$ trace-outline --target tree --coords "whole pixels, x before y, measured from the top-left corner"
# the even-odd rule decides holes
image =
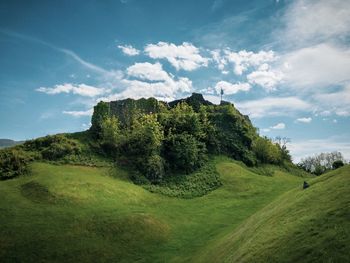
[[[298,165],[300,167],[306,171],[312,173],[316,175],[320,175],[327,171],[332,169],[333,167],[334,162],[339,161],[344,162],[344,159],[341,153],[334,151],[336,152],[325,153],[321,153],[317,155],[313,156],[310,156],[302,159]]]
[[[122,134],[119,121],[116,116],[112,116],[110,117],[106,117],[102,119],[101,126],[101,130],[100,135],[101,139],[101,143],[104,149],[109,153],[115,152],[115,151],[120,144],[121,142]]]
[[[289,162],[293,161],[292,160],[292,158],[288,149],[287,148],[287,143],[289,143],[291,141],[290,138],[277,136],[273,141],[280,147],[281,155],[282,160]]]
[[[266,137],[257,137],[253,144],[253,150],[255,153],[257,157],[260,162],[265,163],[279,164],[282,160],[282,157],[280,147],[276,144]]]

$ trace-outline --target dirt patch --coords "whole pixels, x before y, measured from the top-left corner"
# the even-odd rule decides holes
[[[57,198],[49,191],[47,187],[35,181],[31,181],[29,182],[24,184],[20,186],[21,195],[33,202],[40,203],[55,203],[57,202]]]

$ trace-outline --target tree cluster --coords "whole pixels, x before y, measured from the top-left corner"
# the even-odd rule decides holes
[[[339,152],[334,151],[336,152],[325,153],[321,153],[317,155],[304,158],[298,163],[298,166],[308,172],[312,173],[316,175],[320,175],[332,169],[336,169],[344,165],[345,161],[343,155]]]

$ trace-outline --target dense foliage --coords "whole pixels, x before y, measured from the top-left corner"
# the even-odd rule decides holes
[[[4,149],[0,151],[0,180],[10,179],[11,178],[16,177],[16,176],[25,174],[28,170],[28,163],[34,158],[26,152],[20,149],[16,149],[14,148],[12,149]]]
[[[152,99],[131,100],[130,99],[108,103],[101,102],[96,106],[92,119],[92,126],[90,131],[100,144],[106,154],[134,167],[150,181],[158,184],[167,176],[183,173],[191,173],[202,167],[208,158],[208,154],[223,154],[242,161],[250,167],[262,163],[280,164],[285,161],[290,162],[290,156],[286,148],[266,138],[260,137],[248,118],[237,111],[231,103],[225,103],[218,105],[214,105],[207,101],[199,94],[195,94],[188,98],[172,102],[168,104]]]
[[[81,146],[76,140],[67,138],[67,137],[61,134],[57,134],[59,135],[47,136],[33,140],[27,141],[23,144],[23,149],[26,150],[39,153],[40,157],[45,160],[49,160],[54,161],[63,158],[68,155],[75,155],[81,153]]]

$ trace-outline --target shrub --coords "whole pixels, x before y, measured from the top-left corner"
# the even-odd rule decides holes
[[[333,170],[334,169],[337,169],[343,166],[344,166],[344,162],[341,160],[336,160],[338,161],[334,161],[332,165]]]
[[[164,164],[164,160],[158,155],[152,155],[147,161],[144,168],[145,174],[148,179],[153,183],[159,183],[163,178],[165,174]]]
[[[58,135],[48,136],[25,142],[23,147],[27,150],[41,153],[43,159],[50,160],[57,160],[62,158],[68,155],[75,154],[79,154],[81,151],[81,147],[77,140],[69,139],[62,134]]]
[[[20,149],[17,149],[11,148],[9,149],[5,149],[0,151],[0,179],[3,180],[12,178],[21,175],[25,174],[28,170],[28,163],[34,158],[24,151]]]
[[[194,136],[186,133],[180,134],[175,134],[168,136],[164,146],[163,153],[168,163],[171,168],[189,173],[202,166],[206,159],[206,149],[205,144],[196,140]]]
[[[279,145],[272,143],[268,138],[264,137],[257,137],[253,144],[253,150],[255,153],[258,159],[261,163],[265,163],[278,164],[282,162],[282,154]]]
[[[118,146],[120,145],[122,136],[120,128],[120,124],[118,119],[114,116],[110,117],[108,117],[103,120],[101,126],[100,139],[102,147],[106,153],[111,155],[114,156],[117,154]]]

